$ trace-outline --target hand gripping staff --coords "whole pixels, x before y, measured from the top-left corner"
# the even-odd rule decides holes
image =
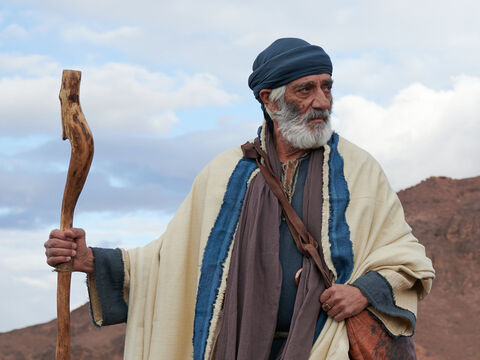
[[[93,137],[81,109],[79,101],[79,95],[81,72],[70,70],[63,70],[62,83],[59,95],[61,106],[61,112],[63,135],[63,140],[69,139],[71,146],[71,155],[63,197],[61,212],[60,229],[64,231],[72,228],[74,209],[88,174],[94,151]],[[57,311],[58,329],[56,349],[56,360],[70,360],[70,285],[73,260],[60,264],[55,268],[58,273],[57,286]]]

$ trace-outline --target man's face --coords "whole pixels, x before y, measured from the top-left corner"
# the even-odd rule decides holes
[[[330,75],[326,74],[321,74],[304,77],[296,80],[286,85],[284,98],[281,99],[276,103],[277,111],[274,112],[273,117],[283,138],[295,148],[300,149],[312,149],[320,147],[326,144],[330,138],[333,131],[331,127],[330,116],[330,112],[332,105],[332,98],[331,93],[332,81]]]
[[[285,94],[285,102],[288,104],[296,104],[301,115],[313,110],[324,110],[331,111],[332,103],[332,96],[331,92],[333,81],[329,74],[316,74],[303,77],[293,81],[286,85]],[[309,125],[323,122],[327,119],[320,118],[316,118],[309,121]]]

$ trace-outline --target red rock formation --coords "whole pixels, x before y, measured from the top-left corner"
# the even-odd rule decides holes
[[[404,208],[407,220],[412,227],[414,233],[426,247],[427,253],[432,260],[436,271],[436,279],[431,293],[419,306],[419,315],[415,342],[420,345],[425,354],[437,359],[478,359],[480,346],[480,286],[480,249],[478,245],[480,238],[480,177],[458,180],[442,177],[432,177],[411,188],[398,192]]]

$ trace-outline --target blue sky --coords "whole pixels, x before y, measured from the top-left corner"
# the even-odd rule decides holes
[[[100,1],[85,0],[81,2],[4,0],[0,5],[0,218],[0,286],[10,293],[0,301],[0,332],[54,319],[56,278],[44,262],[43,245],[51,228],[58,227],[61,200],[70,150],[69,143],[61,141],[59,92],[62,68],[82,70],[80,102],[93,133],[96,149],[91,171],[77,207],[74,225],[86,228],[88,241],[91,246],[130,247],[142,245],[159,236],[189,189],[195,175],[215,154],[253,138],[262,118],[258,105],[246,84],[254,57],[278,37],[299,37],[323,47],[331,55],[334,66],[334,128],[348,139],[366,149],[378,159],[396,191],[411,186],[430,176],[466,177],[479,175],[480,129],[478,118],[480,113],[480,26],[476,18],[480,8],[476,1],[352,1],[319,2],[229,1]],[[72,286],[72,308],[88,300],[82,276],[76,274]]]

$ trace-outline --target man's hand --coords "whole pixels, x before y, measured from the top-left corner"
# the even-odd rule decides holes
[[[86,246],[85,235],[84,229],[72,228],[66,231],[62,231],[57,229],[51,231],[49,238],[44,245],[46,249],[45,253],[47,258],[47,264],[53,267],[61,263],[69,261],[73,258],[73,271],[79,271],[87,273],[92,273],[94,269],[93,253],[91,249]]]
[[[320,297],[320,301],[324,310],[327,311],[328,316],[332,317],[336,321],[341,321],[352,316],[356,315],[366,308],[369,303],[367,299],[358,288],[350,285],[335,284],[324,291]]]

